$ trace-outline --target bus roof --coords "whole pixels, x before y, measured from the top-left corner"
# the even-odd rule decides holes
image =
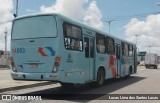
[[[135,45],[135,44],[126,40],[121,39],[116,36],[110,34],[98,29],[94,27],[88,26],[89,25],[83,22],[81,22],[77,20],[63,15],[58,13],[38,13],[36,14],[31,14],[23,16],[18,17],[13,20],[14,21],[18,19],[20,19],[28,17],[39,16],[52,15],[57,16],[62,19],[65,20],[67,21],[65,22],[69,21],[69,23],[73,23],[74,25],[81,26],[83,28],[89,29],[90,30],[104,35],[107,36],[114,38],[123,42],[129,43],[130,44]]]

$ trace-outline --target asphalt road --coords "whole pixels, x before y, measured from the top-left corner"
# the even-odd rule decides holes
[[[91,102],[95,103],[99,102],[116,103],[145,103],[143,102],[150,103],[159,103],[160,101],[158,100],[106,100],[108,97],[108,95],[115,94],[121,94],[119,95],[128,94],[137,94],[135,95],[142,94],[147,94],[145,95],[154,94],[160,94],[160,81],[159,83],[160,75],[160,69],[146,69],[143,67],[139,67],[138,69],[138,73],[134,75],[129,78],[115,79],[107,80],[104,86],[99,88],[98,88],[94,86],[84,85],[86,86],[81,86],[66,88],[62,88],[60,84],[55,84],[44,86],[31,88],[19,90],[4,92],[4,94],[9,94],[28,95],[39,95],[45,98],[42,99],[49,100],[59,100],[57,101],[45,101],[45,103],[56,102]],[[37,103],[42,102],[44,103],[44,101],[20,101],[22,102],[17,101],[13,101],[12,102],[19,103],[24,103],[28,102],[31,103]],[[9,103],[11,102],[11,101],[10,100]]]
[[[11,80],[12,79],[10,74],[10,70],[1,70],[0,68],[0,80]]]

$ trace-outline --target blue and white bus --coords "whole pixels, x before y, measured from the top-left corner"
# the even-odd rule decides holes
[[[15,18],[13,21],[11,36],[11,64],[12,68],[11,75],[14,80],[31,80],[50,81],[54,81],[59,83],[63,86],[70,84],[82,84],[90,82],[96,82],[98,86],[103,85],[106,79],[113,78],[129,76],[137,71],[137,62],[136,45],[125,40],[118,39],[118,38],[101,31],[75,20],[56,13],[51,14],[39,14],[31,15]]]

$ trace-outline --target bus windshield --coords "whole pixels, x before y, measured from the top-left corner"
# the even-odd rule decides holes
[[[56,22],[54,16],[34,16],[32,17],[28,17],[15,20],[13,24],[12,35],[12,39],[21,39],[36,38],[51,37],[55,37],[57,36],[56,27]]]

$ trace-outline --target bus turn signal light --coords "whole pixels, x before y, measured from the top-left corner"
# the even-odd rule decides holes
[[[59,68],[60,64],[60,62],[61,58],[58,56],[56,56],[55,59],[53,70],[53,72],[57,72]]]
[[[11,66],[14,67],[15,66],[14,61],[14,60],[11,56],[10,60]]]
[[[60,58],[61,57],[57,56],[56,55],[55,62],[60,62]]]

